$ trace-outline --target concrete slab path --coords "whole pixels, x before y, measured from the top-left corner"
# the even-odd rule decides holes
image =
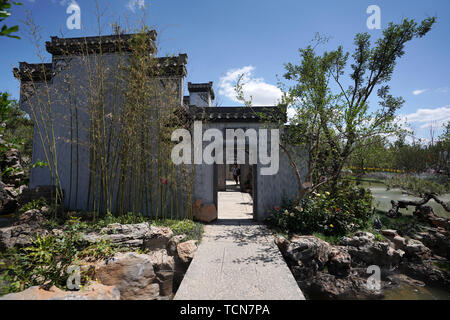
[[[219,192],[219,221],[206,226],[202,241],[194,258],[175,296],[175,300],[305,300],[304,296],[274,242],[273,236],[265,226],[252,220],[252,209],[251,198],[248,194],[237,192]]]

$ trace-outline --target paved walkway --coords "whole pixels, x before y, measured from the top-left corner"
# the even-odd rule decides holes
[[[194,258],[175,296],[175,300],[305,300],[303,295],[274,242],[271,233],[262,225],[251,220],[252,216],[252,208],[251,197],[247,194],[236,192],[219,192],[219,221],[206,226],[202,241]]]

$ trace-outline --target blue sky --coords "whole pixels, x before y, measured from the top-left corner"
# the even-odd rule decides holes
[[[273,104],[278,96],[277,75],[283,75],[283,62],[299,62],[298,49],[306,46],[317,32],[332,37],[324,49],[333,49],[342,44],[347,51],[353,51],[353,36],[359,32],[367,32],[377,39],[381,34],[381,30],[369,30],[365,24],[369,16],[366,12],[368,5],[378,5],[381,10],[381,28],[385,27],[389,21],[398,22],[405,18],[423,19],[430,16],[438,16],[437,26],[424,38],[414,40],[406,46],[406,55],[399,61],[390,84],[394,95],[402,96],[407,102],[399,113],[421,137],[428,138],[428,127],[430,123],[441,124],[450,119],[450,43],[449,39],[450,23],[450,0],[413,1],[399,0],[394,1],[364,0],[276,0],[161,0],[145,1],[145,17],[141,8],[143,0],[98,0],[99,5],[103,13],[101,26],[104,34],[111,33],[110,23],[118,21],[123,27],[134,25],[141,19],[158,31],[159,55],[189,54],[187,81],[196,82],[214,81],[218,105],[237,105],[233,93],[232,86],[238,74],[245,73],[247,84],[244,89],[253,95],[255,104]],[[66,26],[67,15],[66,10],[72,0],[23,0],[23,7],[14,7],[12,16],[4,21],[9,25],[20,24],[22,40],[0,37],[0,91],[6,91],[19,98],[19,85],[10,72],[20,61],[39,62],[35,47],[27,38],[23,21],[26,16],[25,11],[30,10],[36,24],[42,27],[42,46],[52,35],[75,37],[98,34],[95,0],[76,0],[81,9],[82,30],[68,30]],[[376,99],[372,99],[372,107],[376,108]]]

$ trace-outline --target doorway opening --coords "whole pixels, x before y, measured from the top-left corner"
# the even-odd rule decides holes
[[[216,207],[218,211],[218,219],[251,220],[256,218],[255,214],[256,200],[256,165],[240,164],[242,165],[220,164],[215,164],[215,184],[216,189],[215,196]],[[236,180],[236,172],[238,174]]]

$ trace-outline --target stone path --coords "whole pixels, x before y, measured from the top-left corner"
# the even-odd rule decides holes
[[[236,192],[219,192],[219,221],[206,226],[202,241],[194,258],[175,296],[175,300],[305,300],[303,295],[277,247],[269,230],[262,225],[251,220],[252,216],[252,210],[251,197],[247,194]]]

